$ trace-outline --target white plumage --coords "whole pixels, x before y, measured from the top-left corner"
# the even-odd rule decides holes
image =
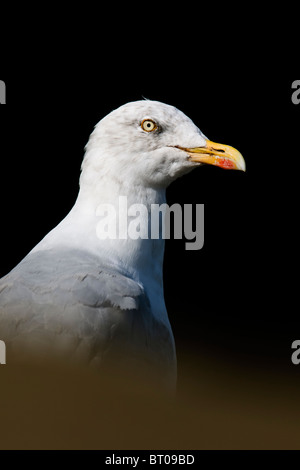
[[[235,161],[236,168],[245,169],[242,157],[224,150],[204,151],[211,144],[191,120],[176,108],[162,103],[147,100],[129,103],[112,112],[99,122],[90,136],[82,166],[79,194],[74,206],[66,218],[41,241],[0,283],[0,339],[6,341],[9,361],[9,350],[29,350],[39,355],[46,351],[52,355],[63,354],[98,365],[110,363],[141,365],[143,370],[157,370],[166,381],[174,384],[176,380],[176,357],[174,340],[164,301],[162,270],[164,239],[100,239],[97,235],[97,209],[100,204],[112,204],[118,212],[118,201],[120,196],[127,196],[128,206],[136,203],[143,204],[150,210],[151,204],[161,204],[165,202],[165,189],[176,178],[188,172],[203,162],[217,164],[206,160],[214,155],[215,160],[224,156],[227,161]],[[142,127],[144,120],[151,120],[156,126],[151,132]]]

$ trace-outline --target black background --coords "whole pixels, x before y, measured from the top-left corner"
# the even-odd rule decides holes
[[[294,19],[289,19],[289,34],[283,39],[279,28],[285,17],[276,20],[270,33],[261,14],[246,26],[247,11],[239,12],[239,19],[217,18],[203,13],[174,11],[165,17],[146,14],[140,22],[137,17],[129,24],[118,9],[118,22],[112,14],[90,12],[78,20],[57,14],[54,25],[46,24],[46,13],[41,12],[33,30],[27,27],[15,42],[12,34],[7,36],[0,77],[7,85],[7,106],[1,106],[1,276],[13,268],[43,236],[65,216],[75,201],[84,146],[95,124],[111,110],[127,102],[144,97],[174,105],[190,117],[211,140],[235,146],[245,157],[247,173],[220,170],[209,166],[200,168],[173,183],[167,191],[168,203],[205,203],[205,243],[201,251],[185,251],[183,240],[167,241],[164,268],[165,298],[176,341],[179,363],[186,352],[196,358],[205,352],[215,357],[256,367],[279,368],[292,375],[299,371],[291,362],[291,343],[300,337],[298,306],[298,210],[299,128],[300,106],[291,104],[292,82],[298,78],[294,65],[296,50],[292,35]]]

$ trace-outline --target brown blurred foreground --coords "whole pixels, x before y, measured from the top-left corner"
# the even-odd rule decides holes
[[[171,398],[153,390],[145,383],[136,383],[125,378],[104,379],[94,371],[78,367],[72,368],[52,363],[46,366],[25,364],[0,366],[0,449],[149,449],[300,449],[300,390],[299,373],[295,369],[295,380],[288,379],[274,371],[269,372],[230,367],[226,362],[220,363],[204,357],[195,367],[189,359],[179,370],[179,383],[177,397]]]

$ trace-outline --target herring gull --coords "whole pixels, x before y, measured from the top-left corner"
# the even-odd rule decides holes
[[[162,204],[166,202],[165,191],[171,182],[202,164],[212,164],[223,168],[245,170],[245,163],[240,153],[232,147],[210,142],[186,115],[174,107],[157,101],[142,100],[128,103],[111,112],[96,125],[86,146],[80,179],[80,188],[77,200],[68,215],[34,247],[30,253],[8,274],[0,280],[0,339],[6,342],[8,362],[10,350],[22,354],[27,350],[34,355],[43,356],[44,351],[53,356],[65,354],[74,361],[85,361],[98,367],[116,363],[121,367],[140,366],[143,371],[156,371],[161,379],[171,384],[176,383],[176,355],[173,335],[164,301],[162,268],[164,251],[164,239],[119,237],[114,239],[99,236],[97,229],[99,222],[99,205],[109,204],[115,207],[117,217],[119,196],[127,197],[128,206],[136,203],[143,204],[149,212],[151,204]]]

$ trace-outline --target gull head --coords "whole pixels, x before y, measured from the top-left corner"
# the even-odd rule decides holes
[[[226,169],[236,169],[245,171],[245,163],[241,154],[235,149],[227,145],[218,144],[208,140],[197,126],[182,112],[175,107],[156,101],[142,100],[125,104],[104,117],[95,127],[86,147],[86,152],[82,166],[82,176],[86,173],[93,175],[93,179],[106,178],[117,179],[130,185],[141,184],[146,187],[159,188],[165,188],[174,180],[180,176],[186,174],[199,165],[210,164]]]

